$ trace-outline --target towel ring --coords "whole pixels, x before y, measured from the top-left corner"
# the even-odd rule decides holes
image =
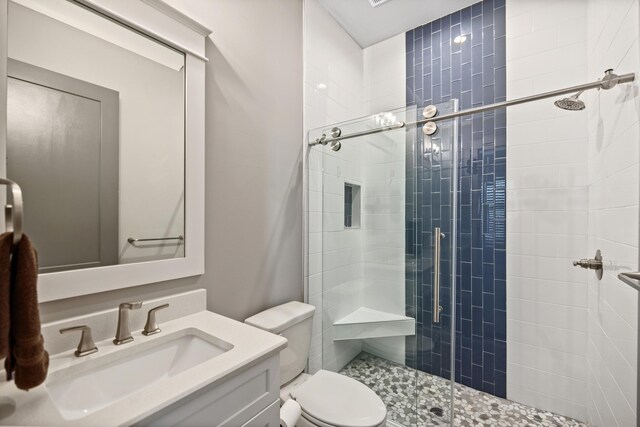
[[[15,245],[19,243],[23,234],[22,228],[23,210],[23,204],[22,191],[18,184],[8,179],[0,178],[0,184],[8,186],[11,191],[11,203],[8,203],[5,207],[5,225],[6,231],[14,233],[13,238],[13,244]]]

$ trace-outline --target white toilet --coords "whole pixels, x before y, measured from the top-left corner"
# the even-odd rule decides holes
[[[302,411],[297,427],[382,427],[386,426],[386,408],[382,400],[373,391],[363,384],[353,379],[330,371],[322,370],[313,375],[304,374],[310,347],[312,322],[315,308],[310,305],[293,301],[264,311],[245,320],[246,324],[286,337],[289,346],[280,353],[280,371],[281,398],[283,402],[292,397],[300,406]]]

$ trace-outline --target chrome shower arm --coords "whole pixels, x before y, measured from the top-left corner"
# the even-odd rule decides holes
[[[620,83],[629,83],[635,80],[635,73],[629,73],[620,76],[612,75],[610,79],[604,78],[600,80],[593,82],[566,88],[515,99],[478,107],[468,109],[443,115],[404,124],[407,126],[420,125],[430,122],[434,122],[447,120],[463,116],[489,111],[500,108],[512,106],[572,93],[577,92],[581,93],[587,90],[596,89],[610,89]],[[346,139],[344,137],[339,139]]]

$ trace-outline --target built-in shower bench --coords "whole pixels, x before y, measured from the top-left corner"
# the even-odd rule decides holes
[[[400,336],[415,335],[415,319],[402,315],[390,313],[365,307],[361,307],[333,323],[333,340],[344,340]]]

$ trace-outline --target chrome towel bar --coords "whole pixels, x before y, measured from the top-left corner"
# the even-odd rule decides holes
[[[175,237],[152,238],[136,238],[130,237],[126,240],[131,244],[133,245],[136,243],[145,242],[162,241],[175,240],[184,241],[184,236],[180,235]]]

